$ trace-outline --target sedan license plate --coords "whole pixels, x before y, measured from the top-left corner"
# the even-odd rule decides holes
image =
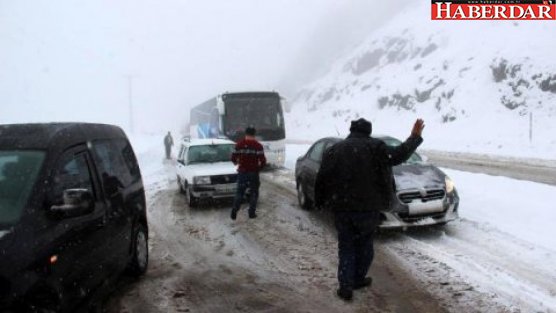
[[[408,205],[409,209],[409,215],[417,215],[431,213],[438,213],[443,211],[444,209],[442,201],[428,201],[430,202],[422,203],[412,203]]]
[[[215,189],[220,193],[231,193],[235,192],[235,183],[234,185],[229,185],[219,186]]]

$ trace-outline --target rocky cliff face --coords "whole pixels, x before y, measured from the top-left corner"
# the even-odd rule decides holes
[[[427,122],[431,148],[509,154],[521,154],[522,149],[529,149],[532,157],[539,152],[532,145],[544,145],[542,157],[556,158],[556,137],[550,134],[556,133],[556,63],[553,58],[556,47],[556,29],[552,22],[467,21],[463,22],[430,21],[429,3],[408,9],[382,28],[371,34],[365,41],[331,65],[328,74],[304,87],[292,102],[292,113],[288,115],[288,133],[292,137],[315,138],[346,133],[346,123],[361,116],[371,119],[380,132],[403,136],[408,123],[416,117],[424,117]],[[455,144],[453,140],[454,134],[464,134]],[[534,115],[534,124],[530,124],[530,114]]]
[[[450,52],[450,46],[440,46],[435,40],[443,41],[442,35],[431,36],[425,43],[419,43],[407,28],[398,36],[386,36],[373,40],[366,50],[360,54],[353,56],[341,65],[342,71],[333,71],[326,77],[305,88],[293,102],[297,105],[306,105],[309,112],[350,98],[355,94],[366,94],[367,104],[378,110],[389,108],[405,111],[416,111],[421,107],[429,104],[434,106],[442,122],[452,122],[460,115],[465,115],[465,95],[460,96],[461,104],[454,100],[454,96],[466,87],[474,86],[475,93],[498,92],[498,102],[489,104],[493,106],[500,105],[509,110],[517,110],[520,115],[545,107],[550,107],[556,93],[556,71],[546,68],[556,64],[551,58],[543,60],[482,53],[477,58],[472,52],[462,56],[458,51]],[[482,76],[488,84],[476,85],[475,75]],[[554,114],[553,109],[547,113]],[[547,49],[551,45],[547,41]]]
[[[292,128],[330,131],[325,127],[320,127],[324,120],[339,127],[351,119],[362,116],[375,118],[377,122],[421,116],[440,129],[445,125],[454,124],[451,129],[472,125],[479,125],[488,132],[489,121],[485,120],[485,116],[492,116],[490,124],[500,118],[505,122],[523,124],[531,112],[541,117],[538,122],[549,123],[551,118],[556,122],[556,63],[553,56],[556,49],[553,28],[550,23],[494,21],[482,22],[461,22],[431,21],[427,4],[408,9],[381,29],[370,35],[368,39],[334,64],[328,74],[304,88],[293,101],[293,112],[290,116]],[[313,114],[319,118],[307,119],[307,114]]]

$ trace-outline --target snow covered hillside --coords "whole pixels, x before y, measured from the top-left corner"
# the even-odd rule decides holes
[[[556,156],[556,64],[553,60],[556,43],[554,39],[554,22],[467,21],[463,22],[430,21],[430,3],[424,3],[418,6],[411,6],[382,28],[369,35],[368,39],[332,65],[328,74],[304,88],[292,102],[292,111],[287,115],[288,136],[292,139],[310,139],[347,133],[350,120],[362,117],[372,120],[375,133],[390,134],[400,137],[408,136],[412,121],[417,117],[423,117],[427,123],[423,148],[450,151],[461,151],[554,159]],[[529,113],[533,114],[532,143],[529,139]]]

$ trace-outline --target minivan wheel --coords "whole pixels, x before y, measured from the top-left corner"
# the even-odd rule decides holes
[[[299,204],[302,209],[308,210],[312,209],[312,204],[308,198],[303,184],[300,180],[297,185],[297,192],[298,200]]]
[[[131,261],[129,265],[129,273],[134,276],[139,276],[145,273],[147,269],[149,256],[148,251],[148,237],[146,228],[143,224],[138,224],[134,232],[133,241],[133,255]]]

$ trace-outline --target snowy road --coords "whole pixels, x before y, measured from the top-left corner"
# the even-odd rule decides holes
[[[243,210],[235,223],[229,219],[229,202],[190,210],[176,186],[173,164],[161,162],[162,156],[153,149],[139,154],[149,203],[149,222],[151,230],[151,263],[146,277],[134,282],[124,281],[106,305],[107,312],[433,312],[556,312],[556,255],[548,239],[548,247],[534,244],[517,234],[509,234],[493,224],[475,218],[473,210],[460,221],[452,223],[443,228],[432,228],[400,232],[381,233],[376,240],[376,258],[371,271],[374,281],[373,288],[356,293],[353,303],[346,304],[335,297],[337,260],[335,235],[329,216],[297,208],[291,170],[280,170],[264,174],[259,207],[259,218],[250,221]],[[459,181],[468,174],[453,172]],[[468,205],[481,205],[477,200]]]
[[[397,263],[379,261],[373,269],[376,285],[372,290],[356,294],[357,301],[347,305],[334,296],[336,285],[336,240],[327,218],[299,210],[295,204],[295,198],[270,184],[263,184],[259,206],[259,218],[250,221],[243,210],[235,223],[229,219],[229,204],[211,205],[194,209],[188,208],[184,197],[177,191],[172,165],[168,164],[157,173],[151,174],[149,178],[157,178],[147,188],[149,203],[149,221],[151,229],[151,263],[147,275],[139,281],[126,283],[108,302],[107,312],[414,312],[418,311],[435,312],[446,312],[430,295],[421,289],[419,283],[408,278]],[[379,249],[377,259],[384,260],[383,251]]]
[[[426,150],[421,153],[427,156],[430,162],[438,166],[476,173],[484,173],[492,175],[500,175],[518,179],[531,181],[548,184],[556,185],[556,161],[552,160],[532,159],[521,159],[505,157],[483,155],[468,153],[445,152],[430,150]]]

